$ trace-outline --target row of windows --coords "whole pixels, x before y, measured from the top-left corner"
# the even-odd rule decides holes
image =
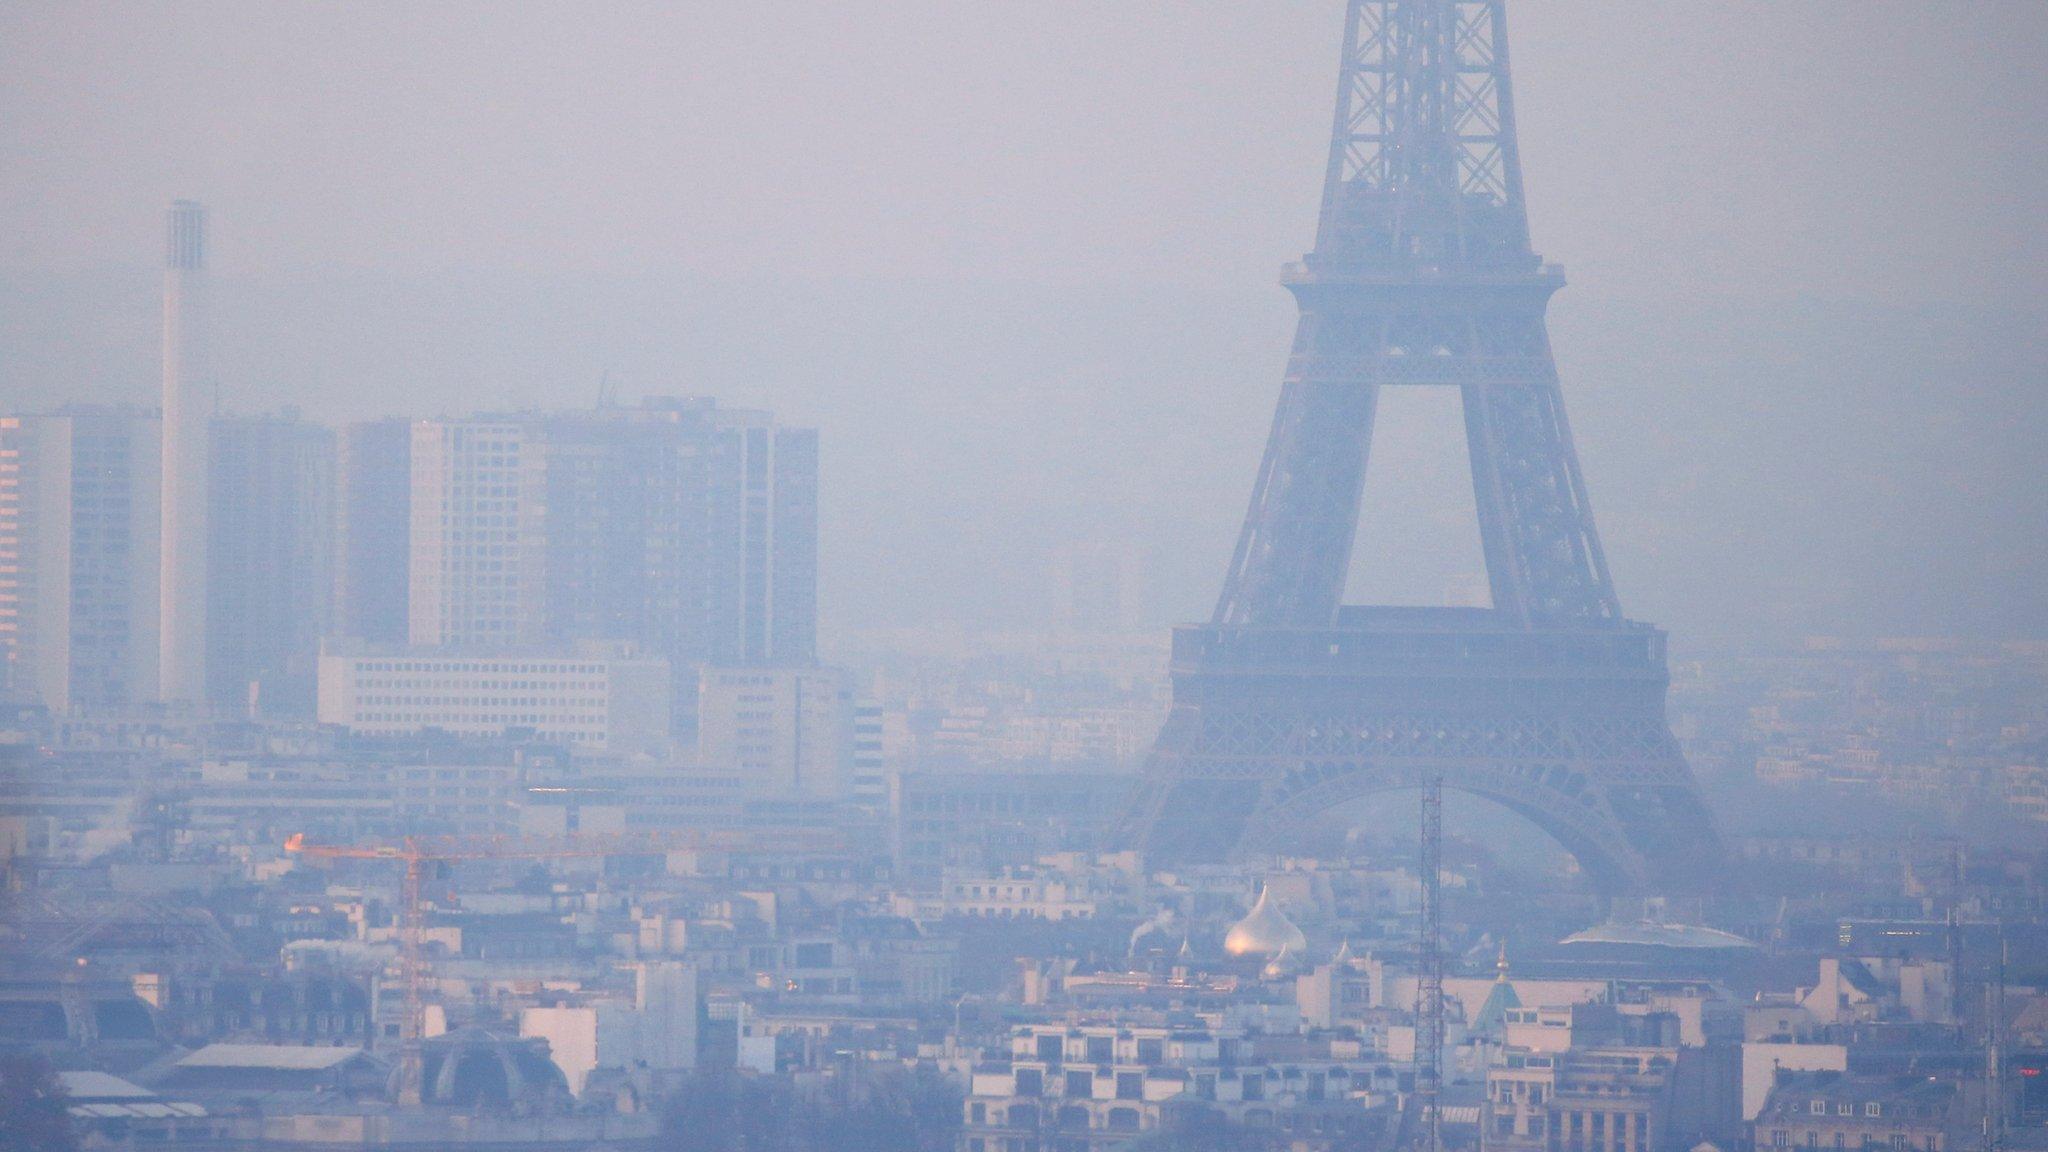
[[[990,898],[1041,899],[1046,898],[1038,885],[1010,884],[997,885],[986,885],[986,895]],[[984,886],[979,884],[970,885],[956,884],[954,894],[957,899],[963,895],[981,899],[984,895]]]
[[[1862,1110],[1863,1116],[1875,1118],[1882,1116],[1882,1103],[1875,1101],[1864,1102]],[[1809,1105],[1809,1113],[1817,1116],[1828,1114],[1827,1101],[1823,1099],[1812,1099]],[[1836,1102],[1835,1113],[1840,1116],[1850,1116],[1855,1114],[1855,1105],[1847,1101]]]
[[[602,700],[580,700],[553,698],[478,697],[460,699],[408,696],[370,696],[358,698],[357,709],[373,708],[398,709],[425,716],[429,710],[458,710],[461,715],[489,715],[478,710],[537,707],[549,709],[543,714],[551,720],[602,719],[605,711]]]
[[[1863,1134],[1857,1147],[1863,1152],[1907,1152],[1911,1147],[1907,1134],[1896,1131],[1883,1139],[1873,1134]],[[1775,1148],[1788,1148],[1793,1146],[1792,1133],[1782,1129],[1774,1129],[1771,1133],[1771,1146]],[[1821,1148],[1820,1133],[1807,1129],[1799,1146],[1806,1149]],[[1844,1152],[1851,1147],[1844,1132],[1833,1132],[1830,1147],[1838,1152]],[[1939,1152],[1939,1137],[1935,1134],[1924,1135],[1920,1152]]]
[[[448,682],[448,676],[418,679],[400,679],[377,677],[359,679],[356,684],[362,689],[448,690],[453,691],[472,690],[546,690],[579,689],[599,692],[606,684],[602,677],[581,676],[567,680],[509,680],[496,678],[479,681],[475,680]]]
[[[489,725],[512,724],[586,725],[604,720],[602,716],[585,713],[536,712],[532,713],[490,712],[467,712],[455,713],[398,708],[389,710],[359,711],[356,716],[355,723],[393,722],[432,725]]]
[[[580,739],[597,739],[601,734],[597,728],[563,728],[564,725],[588,724],[593,717],[546,714],[492,714],[469,716],[449,716],[445,714],[390,711],[359,713],[351,723],[357,726],[391,726],[466,728],[499,728],[507,726],[547,726],[555,730],[555,734]]]
[[[516,674],[551,674],[568,673],[591,674],[603,666],[586,663],[527,663],[505,664],[496,662],[397,660],[393,661],[360,661],[355,664],[357,672],[414,672],[444,675],[451,673]]]
[[[474,708],[484,706],[507,707],[527,706],[603,708],[607,697],[601,692],[587,690],[567,691],[551,686],[537,686],[529,688],[495,687],[438,684],[413,686],[405,685],[388,686],[380,689],[372,685],[357,685],[357,704],[383,704],[422,707],[441,706]],[[506,691],[526,691],[534,695],[506,696]]]

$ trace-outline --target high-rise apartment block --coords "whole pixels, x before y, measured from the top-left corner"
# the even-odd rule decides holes
[[[689,728],[697,699],[694,669],[706,665],[809,665],[816,648],[817,438],[814,430],[779,427],[767,413],[722,409],[709,400],[659,400],[634,408],[417,422],[410,436],[409,637],[413,645],[470,649],[566,645],[588,640],[625,641],[669,662],[675,673],[674,716]],[[358,487],[352,478],[348,500],[353,517]]]
[[[408,626],[410,642],[416,646],[486,649],[537,646],[545,636],[543,562],[547,528],[542,427],[530,419],[419,421],[412,426]]]
[[[169,210],[163,300],[159,612],[160,639],[158,688],[164,700],[196,705],[206,698],[208,515],[209,434],[216,398],[210,364],[205,263],[206,215],[200,204],[178,200]]]
[[[334,634],[375,644],[398,645],[408,641],[412,421],[401,417],[349,424],[339,432],[335,540]]]
[[[158,630],[160,425],[155,416],[134,411],[78,409],[0,419],[0,646],[9,697],[63,713],[79,707],[134,705],[158,696]]]
[[[215,419],[212,426],[210,479],[206,665],[209,703],[221,713],[312,716],[319,641],[328,629],[334,585],[333,570],[336,441],[332,430],[289,414]]]
[[[546,423],[548,628],[552,639],[637,639],[681,666],[703,664],[807,664],[815,657],[817,436],[815,430],[778,427],[768,413],[719,408],[710,400],[663,399],[629,409],[602,409],[549,417]]]

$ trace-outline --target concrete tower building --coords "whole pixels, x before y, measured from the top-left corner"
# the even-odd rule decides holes
[[[589,639],[627,640],[668,659],[675,670],[671,713],[681,734],[693,729],[700,699],[693,668],[809,666],[815,661],[817,553],[817,432],[782,425],[768,412],[722,408],[709,399],[650,398],[637,407],[560,414],[547,421],[547,621],[552,643]]]
[[[175,201],[169,211],[163,300],[161,490],[160,665],[159,690],[165,702],[197,704],[206,698],[208,499],[209,443],[215,384],[209,367],[207,343],[204,209],[197,202]]]
[[[452,421],[423,421],[413,424],[410,448],[410,497],[408,634],[413,646],[491,651],[537,646],[545,639],[545,440],[533,420],[482,418]]]
[[[129,410],[80,408],[0,418],[0,652],[7,696],[17,702],[41,704],[62,715],[81,708],[116,707],[149,702],[158,698],[158,507],[160,430],[155,415]]]
[[[313,716],[318,645],[332,618],[336,439],[332,431],[289,412],[271,415],[222,417],[214,420],[211,441],[207,672],[209,702],[219,715]]]
[[[340,432],[336,546],[335,635],[381,645],[403,645],[409,641],[408,606],[410,570],[411,422],[403,418],[387,418],[349,425]]]

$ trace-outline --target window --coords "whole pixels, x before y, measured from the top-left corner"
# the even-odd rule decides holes
[[[1072,1097],[1092,1097],[1093,1087],[1093,1073],[1082,1070],[1080,1071],[1068,1071],[1065,1076],[1065,1095]]]
[[[1810,1114],[1818,1116],[1826,1114],[1826,1106],[1823,1100],[1816,1099],[1811,1101],[1809,1109]]]
[[[1881,1103],[1873,1101],[1871,1102],[1866,1102],[1864,1106],[1864,1115],[1867,1117],[1877,1117],[1881,1116]]]
[[[1085,1052],[1087,1061],[1099,1064],[1112,1062],[1113,1058],[1113,1038],[1108,1036],[1091,1036],[1086,1039]]]
[[[1784,1130],[1773,1130],[1771,1137],[1772,1146],[1778,1148],[1783,1148],[1788,1146],[1788,1133]]]

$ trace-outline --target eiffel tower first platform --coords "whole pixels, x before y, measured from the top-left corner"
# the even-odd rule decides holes
[[[1422,787],[1433,779],[1515,810],[1559,840],[1595,885],[1611,893],[1696,890],[1711,879],[1721,851],[1707,811],[1665,719],[1667,676],[1664,633],[1622,616],[1593,522],[1548,342],[1544,311],[1564,276],[1531,250],[1518,160],[1503,0],[1350,0],[1336,112],[1314,251],[1282,274],[1301,311],[1273,426],[1239,541],[1212,622],[1176,629],[1172,651],[1173,706],[1124,831],[1155,865],[1219,859],[1238,849],[1285,851],[1290,830],[1334,805],[1382,790]],[[1459,389],[1492,607],[1483,610],[1343,606],[1379,391],[1405,385]]]

